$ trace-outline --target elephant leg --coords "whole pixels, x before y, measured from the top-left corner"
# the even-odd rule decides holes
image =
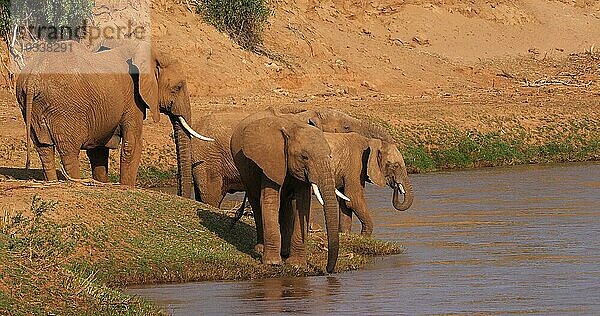
[[[245,207],[247,200],[247,195],[245,195],[243,200],[240,206],[236,211],[235,217],[234,218],[230,226],[230,229],[234,229],[233,228],[238,221],[240,221],[243,216],[245,211]]]
[[[203,161],[198,163],[193,163],[192,168],[192,176],[194,184],[194,192],[195,200],[201,202],[205,203],[204,201],[204,197],[207,187],[206,182],[205,184],[207,178],[206,173],[206,168],[202,167]]]
[[[281,249],[281,235],[279,223],[280,191],[281,187],[264,175],[262,175],[261,184],[261,206],[264,243],[264,251],[262,257],[263,264],[276,265],[282,264],[282,261],[280,253]]]
[[[286,261],[291,265],[303,267],[307,265],[307,254],[306,245],[308,233],[310,216],[310,212],[311,190],[309,186],[304,187],[296,192],[293,211],[294,220],[293,221],[293,232],[291,242],[291,246],[289,259]]]
[[[37,146],[36,149],[40,158],[44,172],[46,182],[47,181],[58,181],[55,162],[55,150],[54,146]]]
[[[93,179],[102,182],[108,182],[108,167],[109,153],[109,149],[105,147],[99,147],[95,148],[86,150],[87,155],[90,161],[92,172]]]
[[[72,179],[80,179],[80,174],[79,153],[79,149],[71,152],[66,152],[60,153],[61,160],[65,171],[68,177]]]
[[[253,211],[253,215],[255,223],[257,236],[257,242],[255,248],[256,252],[263,254],[264,250],[264,239],[262,219],[262,214],[260,206],[260,200],[253,196],[248,195],[248,200],[250,204]]]
[[[351,201],[345,204],[356,214],[362,225],[361,231],[361,235],[366,236],[371,236],[373,229],[373,220],[365,199],[364,190],[363,186],[358,186],[358,188],[354,189],[351,187],[346,188],[347,195]]]
[[[318,232],[323,231],[323,227],[319,224],[315,222],[314,217],[316,212],[312,212],[310,213],[309,230],[311,232]]]
[[[281,203],[279,213],[279,221],[282,239],[281,254],[282,258],[288,258],[290,255],[290,251],[292,239],[294,223],[294,214],[296,206],[295,203],[296,199],[292,191],[284,189],[283,188],[281,196]]]
[[[123,130],[123,137],[120,162],[120,184],[128,186],[134,186],[136,182],[138,169],[141,161],[142,135],[141,120],[138,122],[125,123]]]
[[[340,232],[343,233],[351,233],[352,229],[352,210],[346,205],[345,201],[341,201],[340,204]]]

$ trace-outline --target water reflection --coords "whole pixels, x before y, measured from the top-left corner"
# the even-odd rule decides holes
[[[143,296],[156,300],[170,312],[177,315],[218,314],[281,314],[285,313],[318,314],[423,314],[464,313],[502,314],[513,313],[538,314],[600,314],[600,181],[600,163],[546,166],[533,166],[452,172],[413,176],[416,197],[414,206],[407,212],[395,212],[390,203],[391,191],[368,188],[368,202],[374,213],[376,237],[401,242],[408,248],[405,254],[378,260],[366,270],[321,277],[262,280],[243,282],[214,282],[164,286],[133,291]]]

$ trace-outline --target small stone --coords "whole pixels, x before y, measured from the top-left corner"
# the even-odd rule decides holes
[[[271,62],[266,64],[265,63],[266,68],[272,70],[274,70],[276,72],[280,72],[283,68],[276,64],[277,63]]]
[[[361,86],[365,87],[370,90],[373,91],[375,91],[377,87],[373,84],[368,81],[367,82],[366,80],[361,83]]]

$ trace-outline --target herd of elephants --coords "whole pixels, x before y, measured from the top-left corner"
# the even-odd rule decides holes
[[[199,201],[218,207],[227,193],[245,191],[247,200],[252,207],[257,230],[257,251],[262,253],[262,263],[274,265],[283,264],[306,265],[306,246],[310,217],[310,202],[313,193],[323,206],[328,243],[327,272],[332,273],[338,260],[339,232],[350,232],[353,212],[360,219],[363,236],[373,232],[373,222],[366,203],[364,192],[366,182],[393,188],[392,203],[396,210],[405,211],[413,203],[413,191],[404,161],[392,136],[381,127],[330,108],[306,109],[291,107],[253,112],[236,111],[218,112],[203,116],[197,115],[194,123],[183,66],[163,52],[155,51],[141,43],[104,44],[93,50],[76,43],[72,52],[60,54],[60,62],[46,54],[33,57],[17,78],[16,94],[27,128],[27,169],[31,142],[39,154],[46,180],[56,181],[55,151],[59,154],[67,178],[80,178],[79,152],[86,149],[94,180],[107,183],[109,149],[120,149],[120,184],[134,186],[142,153],[142,127],[148,108],[154,121],[159,121],[161,112],[169,117],[174,130],[178,167],[178,194],[190,198],[194,192]]]

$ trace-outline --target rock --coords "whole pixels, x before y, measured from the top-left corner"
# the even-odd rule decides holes
[[[368,81],[367,82],[366,80],[361,83],[361,86],[365,87],[370,90],[372,91],[376,91],[377,87],[377,86],[373,84]]]
[[[279,72],[283,70],[283,68],[276,64],[277,63],[272,62],[265,64],[265,65],[267,69],[275,71],[275,72]]]

